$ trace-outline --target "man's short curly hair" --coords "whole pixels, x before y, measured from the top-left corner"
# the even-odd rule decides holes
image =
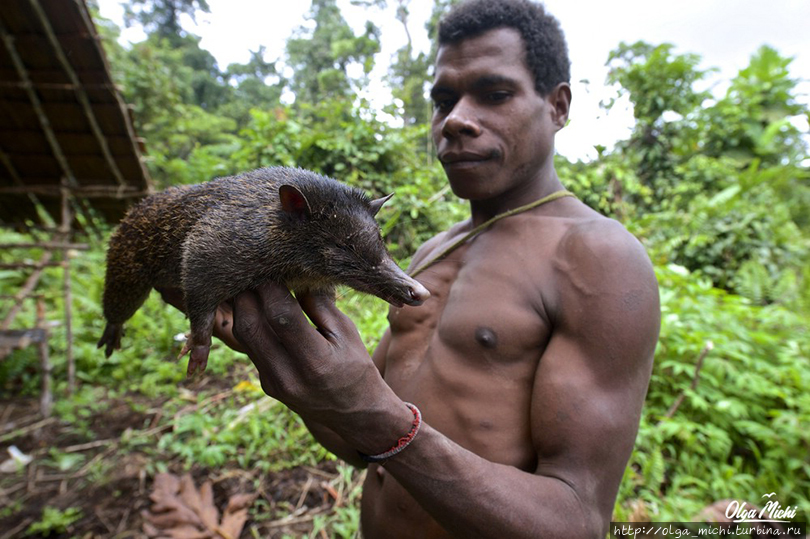
[[[488,31],[504,27],[516,29],[521,35],[525,44],[527,64],[535,79],[535,89],[542,95],[547,95],[560,82],[570,82],[570,64],[565,37],[556,18],[546,12],[543,5],[526,0],[470,0],[456,6],[439,22],[438,35],[439,45],[455,44],[469,38],[475,37]]]

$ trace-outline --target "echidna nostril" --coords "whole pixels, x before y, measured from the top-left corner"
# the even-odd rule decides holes
[[[419,305],[425,301],[430,295],[430,292],[423,286],[419,282],[414,282],[413,286],[408,287],[408,294],[412,305]]]

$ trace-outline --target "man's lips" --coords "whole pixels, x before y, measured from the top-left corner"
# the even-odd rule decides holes
[[[492,153],[482,153],[467,151],[458,152],[452,151],[448,151],[440,154],[439,157],[440,162],[445,166],[459,167],[464,166],[473,166],[489,160],[493,157]]]

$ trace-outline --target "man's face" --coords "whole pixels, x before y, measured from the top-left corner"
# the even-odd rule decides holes
[[[434,84],[431,95],[434,105],[432,133],[437,152],[455,194],[468,200],[485,200],[529,188],[552,163],[554,133],[563,126],[567,118],[568,102],[560,108],[556,89],[544,98],[536,92],[533,77],[525,61],[525,48],[521,35],[511,27],[489,31],[479,36],[441,47],[437,57]]]

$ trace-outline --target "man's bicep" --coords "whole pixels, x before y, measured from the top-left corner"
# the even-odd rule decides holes
[[[595,371],[587,367],[590,360],[573,342],[562,339],[552,339],[543,357],[534,382],[531,415],[533,440],[538,454],[538,473],[546,466],[574,467],[570,471],[587,476],[593,471],[601,474],[610,468],[623,468],[633,444],[649,375],[645,366],[639,365],[637,373],[609,384]]]
[[[609,520],[616,494],[634,443],[649,375],[647,367],[642,363],[637,364],[638,372],[608,382],[598,370],[589,367],[594,360],[576,342],[564,337],[553,337],[541,359],[534,383],[531,412],[531,429],[538,460],[536,474],[554,477],[564,482],[573,490],[589,518]]]
[[[559,306],[553,334],[541,358],[533,387],[531,419],[532,433],[538,456],[537,474],[556,476],[571,485],[583,504],[597,506],[603,518],[609,518],[616,492],[634,443],[652,365],[652,358],[658,333],[659,313],[657,286],[651,265],[639,245],[620,237],[618,242],[581,242],[568,257],[570,272],[561,276]]]

